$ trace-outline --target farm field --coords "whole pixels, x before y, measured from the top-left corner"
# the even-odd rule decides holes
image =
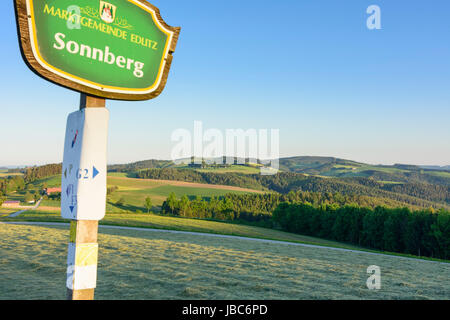
[[[20,209],[15,208],[1,207],[0,208],[0,213],[10,213],[20,210]]]
[[[19,210],[18,209],[2,208],[0,208],[0,217],[3,217],[15,212]]]
[[[192,199],[198,196],[205,197],[222,196],[228,193],[235,193],[239,194],[248,193],[262,193],[261,191],[229,186],[209,185],[205,184],[174,181],[143,179],[137,179],[113,176],[108,176],[108,187],[117,186],[118,190],[113,193],[109,198],[109,203],[107,207],[107,212],[115,212],[121,209],[135,211],[137,210],[146,211],[144,204],[147,195],[151,198],[154,206],[161,206],[172,191],[179,198],[185,194]],[[113,204],[121,198],[125,199],[125,205],[118,207]]]
[[[61,175],[55,175],[53,176],[37,180],[30,183],[36,187],[41,186],[45,183],[49,188],[58,187],[62,186],[61,185]]]
[[[108,176],[108,187],[117,186],[118,189],[108,196],[106,211],[119,213],[140,211],[145,212],[148,210],[144,207],[145,197],[150,197],[154,206],[153,210],[158,211],[171,192],[174,192],[179,199],[186,194],[191,200],[198,196],[205,198],[217,197],[222,196],[228,193],[242,194],[249,193],[263,193],[263,191],[249,189],[230,186],[214,185],[176,181],[143,179],[128,178],[126,173],[110,173]],[[58,175],[36,181],[32,183],[34,188],[38,188],[45,183],[48,187],[60,187],[62,178]],[[56,211],[60,205],[60,200],[43,200],[38,210],[41,211]],[[8,200],[15,200],[24,201],[25,191],[21,191],[16,193],[7,195]],[[116,205],[116,202],[121,199],[125,200],[123,205]]]
[[[450,172],[448,171],[436,171],[432,172],[429,172],[429,174],[435,176],[439,177],[450,178]]]
[[[389,167],[375,166],[363,164],[357,164],[353,165],[334,165],[332,169],[326,172],[320,173],[325,176],[336,176],[338,175],[344,177],[356,177],[360,176],[364,177],[367,176],[366,171],[377,171],[391,174],[400,173],[407,173],[409,170],[398,169],[400,168]]]
[[[232,167],[226,168],[212,168],[196,169],[196,171],[201,172],[225,173],[233,173],[252,174],[259,174],[260,172],[260,168],[256,167],[249,166],[235,165],[230,166]]]
[[[110,230],[100,229],[99,267],[96,299],[294,299],[450,299],[450,265],[417,260],[406,260],[395,257],[368,255],[364,253],[341,252],[329,249],[321,249],[234,239],[218,239],[204,236],[120,230]],[[0,299],[65,299],[65,282],[67,243],[69,233],[67,228],[5,225],[0,225]],[[381,290],[368,290],[366,286],[367,275],[366,270],[371,264],[381,267],[382,285]]]
[[[12,176],[21,176],[24,174],[20,173],[9,173],[5,171],[1,171],[0,169],[0,178],[2,178]]]

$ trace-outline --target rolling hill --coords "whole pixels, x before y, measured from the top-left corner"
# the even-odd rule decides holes
[[[198,165],[176,164],[172,161],[162,160],[149,160],[126,164],[109,165],[109,173],[124,176],[122,177],[200,183],[207,185],[223,185],[270,192],[277,192],[285,194],[294,191],[328,193],[338,193],[351,196],[355,195],[382,199],[381,203],[392,202],[392,205],[407,206],[411,208],[450,208],[450,172],[436,167],[432,169],[418,166],[397,164],[392,166],[366,164],[354,161],[330,157],[303,157],[280,158],[280,172],[273,176],[260,176],[258,165],[248,163],[243,165],[218,165],[205,163]],[[30,181],[34,184],[41,184],[50,173],[55,174],[60,172],[60,165],[46,165],[48,166],[29,168],[23,170],[25,180]],[[46,182],[49,187],[59,183],[57,178]],[[155,194],[155,203],[160,203],[165,192],[161,192],[159,200]],[[178,195],[184,190],[175,190]],[[200,195],[197,191],[190,196]],[[222,159],[212,159],[218,161]]]
[[[377,181],[389,183],[420,183],[437,184],[450,186],[450,166],[422,166],[397,164],[393,165],[374,165],[362,163],[355,161],[329,157],[297,156],[299,157],[279,158],[279,169],[283,172],[304,173],[302,174],[324,177],[350,178],[355,177],[372,178]],[[218,168],[212,165],[205,165],[204,168],[197,168],[164,160],[147,160],[128,164],[112,165],[108,167],[109,171],[118,172],[134,172],[142,170],[155,168],[160,169],[166,168],[189,169],[201,172],[203,171],[222,173],[227,173],[232,172],[254,174],[258,173],[258,168],[250,164],[246,159],[234,159],[246,163],[239,165],[236,164]],[[216,159],[205,159],[206,162],[219,162],[224,160],[221,157]]]

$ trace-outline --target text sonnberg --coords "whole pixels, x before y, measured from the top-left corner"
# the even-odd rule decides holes
[[[125,68],[129,70],[133,67],[133,75],[138,78],[142,78],[144,75],[143,69],[144,63],[128,58],[121,56],[117,56],[111,52],[108,46],[103,50],[97,48],[93,48],[87,45],[83,44],[79,44],[74,41],[68,41],[66,44],[64,40],[66,36],[62,33],[55,33],[55,42],[53,46],[55,49],[60,50],[66,49],[69,53],[74,54],[78,54],[84,57],[106,63],[111,65],[115,65],[120,68],[124,69]]]

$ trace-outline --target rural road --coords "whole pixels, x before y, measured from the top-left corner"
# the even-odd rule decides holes
[[[252,241],[264,243],[278,244],[285,245],[305,247],[310,248],[325,249],[344,252],[348,252],[371,255],[388,257],[406,260],[411,260],[416,261],[420,260],[424,262],[435,263],[449,265],[450,263],[444,262],[420,259],[385,254],[379,253],[332,247],[323,246],[299,243],[282,241],[263,239],[244,237],[238,236],[203,233],[183,231],[179,231],[162,229],[155,229],[131,227],[117,226],[99,225],[99,228],[104,229],[115,229],[122,230],[139,231],[159,233],[168,233],[190,235],[229,239],[237,239],[247,241]],[[23,225],[48,226],[69,226],[69,223],[40,222],[0,222],[0,224]]]
[[[7,217],[16,217],[21,214],[25,212],[30,210],[34,210],[38,208],[42,200],[42,196],[38,201],[34,207],[28,208],[24,210],[23,210],[13,213]]]

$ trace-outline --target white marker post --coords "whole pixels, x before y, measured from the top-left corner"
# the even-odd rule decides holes
[[[105,215],[106,202],[107,156],[107,137],[109,113],[105,106],[105,99],[89,96],[81,94],[80,111],[72,113],[68,116],[64,149],[64,157],[62,169],[61,214],[63,218],[71,220],[70,241],[68,249],[67,272],[67,299],[72,300],[93,300],[96,286],[98,249],[97,237],[98,223]]]
[[[66,20],[51,13],[73,7],[71,1],[64,0],[52,1],[43,9],[43,0],[14,0],[18,35],[22,56],[29,68],[38,75],[56,84],[81,93],[80,111],[69,114],[67,125],[62,176],[61,209],[62,217],[71,220],[71,238],[69,246],[67,277],[68,298],[76,300],[93,299],[96,284],[98,246],[97,242],[98,222],[105,216],[106,198],[106,181],[107,173],[106,160],[108,113],[105,107],[105,99],[111,99],[133,101],[153,99],[160,95],[166,85],[170,68],[181,28],[169,26],[162,18],[159,9],[145,0],[115,0],[113,4],[100,1],[98,23],[104,26],[114,23],[124,37],[120,38],[111,37],[97,28],[84,28],[71,32]],[[129,41],[123,41],[130,27],[140,38],[149,40],[148,45],[135,45],[132,35]],[[89,14],[83,13],[74,15],[74,24],[89,18]],[[90,1],[95,8],[99,2]]]

